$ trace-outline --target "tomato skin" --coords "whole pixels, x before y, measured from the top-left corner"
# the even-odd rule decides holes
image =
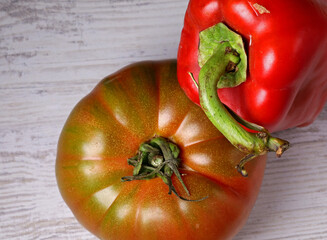
[[[249,163],[246,167],[249,174],[247,178],[242,177],[235,168],[243,154],[233,147],[211,123],[200,108],[187,98],[179,86],[176,76],[176,61],[165,61],[163,62],[144,62],[129,66],[107,77],[98,84],[91,93],[81,100],[73,110],[65,124],[59,139],[56,166],[56,173],[58,185],[63,198],[81,224],[101,239],[133,239],[137,240],[158,239],[231,239],[243,226],[255,202],[262,180],[267,156],[262,156]],[[121,177],[131,175],[134,169],[127,164],[127,158],[134,156],[141,144],[154,136],[162,136],[176,143],[181,151],[183,180],[192,196],[187,196],[178,180],[173,176],[173,183],[178,193],[185,198],[196,199],[208,196],[205,200],[197,202],[189,202],[181,200],[177,196],[168,194],[168,186],[159,178],[121,183]]]

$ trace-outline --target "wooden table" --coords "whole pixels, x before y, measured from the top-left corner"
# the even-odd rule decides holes
[[[73,106],[94,87],[97,82],[105,76],[128,64],[142,60],[175,59],[187,0],[92,0],[17,0],[1,0],[0,5],[0,239],[95,239],[92,235],[79,225],[62,199],[57,188],[54,169],[56,156],[57,141],[62,127]],[[287,139],[293,144],[281,159],[276,159],[273,154],[269,155],[265,177],[259,197],[245,227],[235,238],[237,240],[300,239],[327,239],[327,105],[312,125],[304,128],[292,129],[278,133],[277,136]]]

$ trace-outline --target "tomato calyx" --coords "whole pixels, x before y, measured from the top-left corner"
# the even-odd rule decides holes
[[[176,190],[172,182],[171,176],[175,174],[182,186],[187,195],[190,196],[190,193],[186,186],[178,169],[182,160],[179,157],[180,150],[177,145],[170,141],[164,138],[160,137],[155,137],[147,142],[141,144],[137,154],[131,158],[127,160],[128,164],[134,167],[133,172],[133,176],[126,176],[121,178],[121,181],[143,180],[147,180],[152,179],[156,177],[160,177],[167,186],[168,184],[169,190],[168,194],[174,193],[178,197],[183,200],[188,201],[200,201],[206,199],[206,197],[199,199],[193,200],[187,199],[179,195]]]

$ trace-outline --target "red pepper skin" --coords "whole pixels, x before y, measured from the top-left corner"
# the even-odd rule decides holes
[[[259,0],[255,1],[235,0],[190,0],[186,13],[178,53],[178,79],[187,96],[199,105],[199,96],[197,87],[188,73],[192,73],[196,82],[200,70],[198,59],[199,32],[221,22],[242,36],[248,56],[248,74],[246,82],[236,87],[219,89],[218,94],[222,102],[243,118],[249,121],[263,126],[272,132],[299,126],[304,126],[313,122],[323,107],[327,99],[327,2],[323,0]],[[268,11],[260,13],[256,4],[263,6]]]

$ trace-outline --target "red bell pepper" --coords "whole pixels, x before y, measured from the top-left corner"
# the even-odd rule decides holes
[[[260,0],[255,1],[237,0],[190,0],[186,13],[178,53],[178,78],[181,86],[191,100],[201,105],[208,116],[215,125],[221,125],[226,120],[218,120],[221,111],[216,111],[217,103],[212,103],[212,98],[216,102],[220,100],[232,112],[231,116],[235,119],[240,120],[239,116],[243,119],[257,124],[265,128],[253,127],[269,137],[264,137],[264,141],[280,141],[271,137],[266,129],[272,132],[299,126],[305,126],[312,123],[322,109],[327,99],[327,2],[323,0]],[[279,156],[288,146],[286,142],[280,142],[271,146],[267,143],[262,145],[267,149],[255,150],[256,141],[263,136],[255,136],[248,140],[251,146],[243,146],[240,139],[235,140],[235,131],[227,128],[225,135],[235,146],[244,151],[255,155],[264,153],[268,151],[277,151]],[[229,48],[236,59],[232,60],[232,57],[226,57],[226,45],[229,41]],[[230,62],[234,63],[231,69],[227,66]],[[234,75],[240,75],[238,80]],[[217,85],[219,89],[217,96]]]

